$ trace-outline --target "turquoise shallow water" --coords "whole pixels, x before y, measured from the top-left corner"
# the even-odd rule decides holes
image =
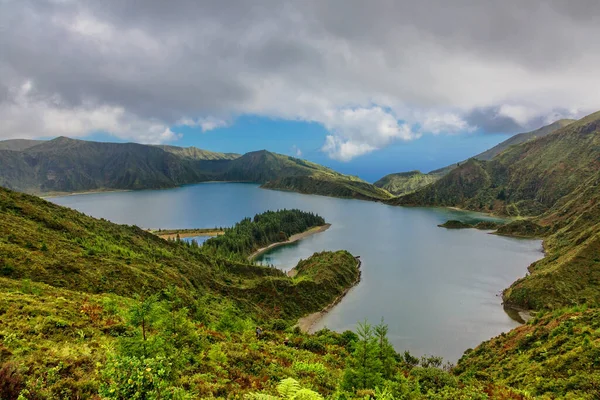
[[[541,241],[515,239],[497,236],[476,230],[447,230],[436,226],[450,219],[473,220],[488,218],[479,214],[439,208],[410,208],[394,207],[372,202],[331,198],[260,189],[254,184],[230,183],[206,183],[166,190],[104,193],[61,197],[49,200],[96,217],[102,217],[118,223],[134,224],[146,228],[201,228],[229,226],[243,218],[269,209],[298,208],[320,214],[332,225],[330,229],[287,246],[277,248],[262,256],[262,261],[287,270],[316,251],[346,249],[362,258],[362,280],[317,326],[341,331],[354,328],[357,321],[366,319],[376,324],[383,317],[389,326],[390,339],[398,351],[406,349],[416,354],[436,354],[455,362],[464,350],[518,325],[503,310],[499,293],[516,279],[525,275],[527,266],[542,256]]]

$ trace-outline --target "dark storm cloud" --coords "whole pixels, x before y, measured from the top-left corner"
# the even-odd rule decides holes
[[[477,127],[489,132],[514,132],[556,114],[577,116],[600,107],[600,92],[588,89],[600,86],[597,66],[600,61],[600,2],[584,0],[572,2],[538,0],[474,1],[461,0],[387,1],[288,1],[102,0],[6,0],[0,3],[0,117],[7,122],[0,136],[46,136],[66,130],[66,134],[83,135],[94,130],[105,130],[122,137],[157,141],[174,139],[168,127],[179,122],[206,118],[228,120],[244,113],[320,122],[333,134],[327,143],[330,155],[346,159],[381,147],[396,139],[410,140],[425,132],[409,132],[411,126],[433,126],[436,132],[457,131]],[[405,126],[391,120],[405,120]]]
[[[472,126],[475,126],[488,133],[516,133],[525,128],[511,118],[506,116],[500,115],[498,107],[491,107],[489,108],[476,108],[471,111],[465,116],[465,120]]]

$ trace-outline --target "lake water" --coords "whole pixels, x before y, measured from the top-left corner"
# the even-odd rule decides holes
[[[497,236],[473,229],[463,230],[447,230],[436,226],[449,219],[478,220],[486,217],[478,214],[439,208],[406,208],[389,206],[374,202],[340,199],[260,189],[254,184],[232,183],[206,183],[165,190],[103,193],[52,198],[55,203],[73,208],[96,217],[102,217],[117,223],[134,224],[144,228],[206,228],[230,226],[243,218],[268,210],[295,208],[319,213],[333,226],[329,229],[288,246],[277,248],[263,256],[263,261],[286,270],[317,251],[345,249],[362,258],[362,280],[315,328],[327,327],[339,331],[355,328],[357,322],[366,319],[375,324],[383,317],[389,326],[390,340],[398,351],[406,349],[417,355],[434,354],[454,362],[460,357],[465,349],[475,347],[482,341],[518,326],[503,310],[499,293],[516,279],[525,275],[527,266],[542,257],[541,241],[523,240]]]

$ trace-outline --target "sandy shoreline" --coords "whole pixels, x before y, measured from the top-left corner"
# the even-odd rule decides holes
[[[163,233],[156,231],[150,231],[155,235],[163,239],[169,240],[170,239],[176,239],[178,235],[181,238],[186,238],[200,236],[216,236],[224,234],[224,231],[220,230],[204,230],[200,229],[196,231],[190,230],[188,229],[181,232],[173,231],[175,230],[170,230],[169,233]]]
[[[310,333],[311,328],[319,321],[334,307],[347,295],[347,293],[359,283],[361,279],[361,271],[360,269],[362,264],[361,260],[357,258],[359,273],[357,278],[355,282],[349,287],[342,292],[335,300],[320,311],[313,313],[299,319],[297,325],[303,333]]]
[[[110,193],[129,192],[134,190],[128,189],[112,189],[108,190],[94,190],[78,192],[53,192],[45,194],[39,196],[40,198],[45,199],[60,197],[75,196],[84,195],[99,194]]]
[[[253,259],[266,252],[274,248],[292,243],[307,237],[314,234],[322,232],[328,229],[332,224],[325,224],[325,225],[314,227],[308,230],[298,234],[292,235],[287,241],[274,243],[268,246],[259,249],[253,253],[248,257],[248,260],[252,261]]]

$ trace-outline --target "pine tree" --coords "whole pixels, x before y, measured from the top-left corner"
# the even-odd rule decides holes
[[[392,379],[396,368],[395,351],[393,347],[389,342],[387,337],[388,327],[384,322],[383,317],[381,321],[382,322],[374,327],[374,335],[376,338],[378,349],[378,357],[382,368],[381,372],[383,377],[386,379]]]
[[[342,385],[346,390],[372,389],[382,382],[382,374],[381,376],[382,365],[379,356],[377,340],[374,330],[366,321],[358,324],[357,333],[359,338],[349,363],[349,367],[345,371]]]
[[[129,311],[128,320],[129,324],[136,328],[136,335],[130,338],[125,338],[121,343],[125,355],[131,355],[139,357],[153,357],[157,348],[161,348],[157,342],[156,337],[152,334],[155,326],[158,320],[158,316],[156,312],[157,295],[150,296],[142,295],[137,298],[137,303],[132,306]]]

